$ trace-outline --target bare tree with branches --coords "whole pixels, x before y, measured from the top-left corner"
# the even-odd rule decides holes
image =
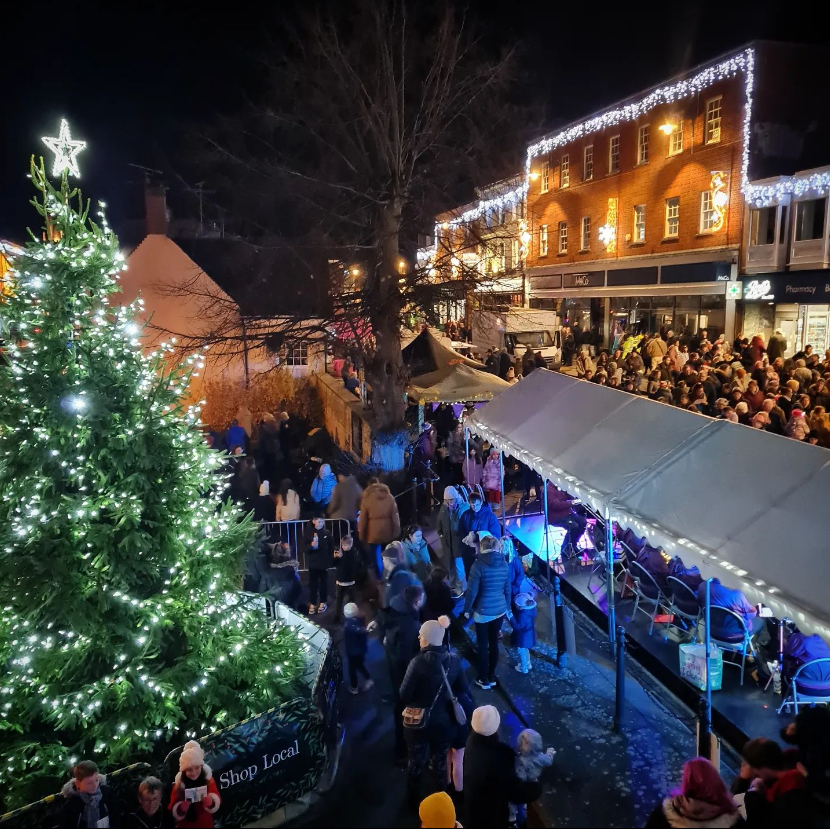
[[[509,99],[516,70],[512,49],[491,58],[462,15],[449,5],[403,0],[358,0],[309,15],[291,31],[281,59],[268,61],[263,93],[240,113],[209,130],[201,162],[209,166],[211,185],[221,193],[235,231],[258,247],[276,252],[273,262],[251,280],[252,309],[241,337],[238,311],[221,298],[204,297],[216,323],[203,340],[225,353],[319,337],[359,358],[373,393],[376,429],[394,432],[403,424],[407,376],[401,358],[401,326],[412,313],[427,319],[446,286],[440,282],[441,262],[417,263],[418,233],[431,232],[436,214],[472,196],[472,184],[495,180],[520,169],[523,131],[534,121]],[[310,279],[325,282],[328,299],[314,315],[286,301],[286,290],[302,291],[304,267]],[[481,268],[461,263],[452,275],[458,285],[470,290],[485,279]],[[277,266],[281,250],[303,264],[285,273]],[[474,232],[466,238],[471,249],[481,248]],[[457,255],[447,249],[438,251],[438,259]]]

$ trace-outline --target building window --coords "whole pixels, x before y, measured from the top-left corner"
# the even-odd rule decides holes
[[[638,135],[637,164],[642,164],[647,163],[649,159],[649,124],[639,126]]]
[[[669,156],[680,154],[683,150],[683,122],[681,118],[676,127],[670,135],[669,140],[669,148],[668,152]]]
[[[676,238],[679,234],[679,197],[673,197],[666,200],[665,215],[665,227],[664,234],[666,238]]]
[[[645,241],[645,213],[646,207],[643,203],[639,205],[635,205],[633,211],[633,228],[634,226],[633,241],[636,243],[641,243]]]
[[[542,166],[541,180],[540,193],[547,193],[549,189],[550,167],[549,161],[545,161]]]
[[[570,175],[569,172],[569,154],[564,154],[561,159],[560,174],[560,188],[565,188],[569,186]]]
[[[584,175],[583,180],[587,181],[593,179],[593,145],[585,146],[584,153]]]
[[[511,266],[514,270],[520,266],[520,244],[518,239],[514,239],[511,243]]]
[[[722,97],[719,97],[709,100],[706,105],[706,115],[705,138],[705,143],[718,143],[721,139],[721,127]]]
[[[558,252],[561,254],[567,253],[568,245],[568,232],[567,223],[563,221],[558,223]]]
[[[497,253],[498,257],[497,264],[499,272],[504,272],[506,269],[506,247],[504,242],[498,244]]]
[[[705,233],[712,232],[713,228],[716,223],[718,216],[714,209],[712,190],[701,191],[700,210],[700,232]]]
[[[750,210],[750,233],[749,244],[752,246],[773,245],[775,241],[775,221],[777,208],[773,206],[764,208]]]
[[[301,343],[290,347],[286,347],[282,352],[285,366],[308,366],[308,343]]]
[[[586,251],[590,249],[590,240],[591,222],[590,217],[582,217],[581,224],[581,230],[580,251]]]
[[[610,137],[609,148],[609,162],[608,169],[610,174],[619,172],[619,161],[620,135]]]
[[[795,241],[803,241],[823,238],[824,232],[826,205],[826,198],[798,202],[796,206],[795,227]]]
[[[548,255],[548,225],[540,225],[539,242],[539,257]]]
[[[503,206],[500,210],[500,225],[505,225],[508,220],[507,215],[508,217],[507,208]]]

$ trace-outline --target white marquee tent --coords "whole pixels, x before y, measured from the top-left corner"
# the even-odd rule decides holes
[[[687,565],[698,565],[704,578],[716,575],[727,585],[741,589],[752,603],[763,602],[779,617],[792,617],[805,632],[819,632],[830,642],[830,451],[723,420],[717,420],[546,370],[537,370],[474,414],[468,422],[469,428],[583,501],[602,515],[608,509],[613,519],[682,558]]]

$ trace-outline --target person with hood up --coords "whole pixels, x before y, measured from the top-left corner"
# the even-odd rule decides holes
[[[484,530],[496,538],[501,538],[501,527],[489,504],[485,504],[479,492],[472,492],[469,497],[469,508],[460,515],[458,531],[462,542],[462,554],[465,571],[469,574],[475,560],[476,552],[475,543],[476,539],[474,534]]]
[[[471,719],[472,731],[466,744],[464,770],[464,790],[465,816],[464,825],[478,829],[503,829],[509,824],[509,803],[528,803],[537,799],[542,793],[541,783],[520,780],[516,773],[516,756],[513,750],[499,739],[500,714],[494,706],[487,705],[476,708]]]
[[[323,463],[320,468],[318,473],[311,485],[310,496],[316,507],[320,509],[327,507],[332,497],[332,494],[337,483],[337,479],[328,463]]]
[[[465,616],[475,620],[478,657],[478,676],[475,683],[482,689],[489,690],[496,684],[495,671],[498,661],[498,638],[505,615],[510,615],[511,595],[510,569],[499,547],[499,540],[488,533],[480,542],[480,552],[471,570],[465,604]]]
[[[334,487],[328,506],[328,512],[329,518],[350,521],[350,526],[357,522],[363,491],[354,475],[339,474],[337,478],[337,483]]]
[[[511,641],[511,645],[517,649],[520,663],[515,666],[516,671],[523,674],[528,674],[531,668],[530,650],[536,643],[535,625],[537,613],[537,604],[531,593],[520,593],[515,598],[513,604],[513,615]]]
[[[797,408],[793,408],[790,417],[785,426],[785,435],[790,438],[800,441],[805,441],[810,432],[810,428],[802,410]]]
[[[451,797],[445,792],[437,792],[423,799],[419,806],[419,816],[422,829],[461,829],[461,825],[456,819],[456,809]]]
[[[204,761],[205,752],[198,742],[191,740],[186,743],[179,758],[180,771],[176,775],[168,808],[171,811],[177,827],[189,829],[211,829],[214,825],[213,816],[221,805],[221,798],[210,767]]]
[[[646,829],[670,829],[674,827],[710,827],[714,829],[726,829],[744,824],[738,808],[717,770],[708,759],[697,757],[685,763],[681,788],[663,801],[652,813],[646,824]]]
[[[403,764],[407,755],[407,749],[402,718],[403,707],[400,691],[410,663],[419,651],[418,634],[420,623],[420,611],[424,601],[424,592],[422,586],[409,584],[400,594],[394,596],[389,604],[380,611],[376,619],[368,626],[370,631],[377,628],[384,646],[391,683],[395,734],[395,756],[397,764]]]
[[[463,547],[461,534],[459,530],[461,516],[468,508],[461,498],[455,486],[447,486],[444,491],[442,505],[439,510],[436,523],[437,532],[441,541],[441,560],[449,575],[449,584],[454,598],[460,597],[466,591],[466,578],[463,557]]]
[[[401,529],[397,504],[388,486],[379,482],[377,478],[372,478],[361,499],[358,526],[359,539],[373,555],[377,572],[379,576],[383,573],[383,565],[381,559],[381,550],[400,535]]]
[[[105,784],[105,778],[99,774],[98,767],[93,761],[85,760],[75,764],[73,771],[73,779],[64,785],[61,791],[64,800],[59,819],[61,827],[84,827],[115,826],[119,825],[113,810],[111,792]]]
[[[410,661],[400,688],[400,697],[402,706],[429,709],[426,729],[406,731],[409,752],[408,775],[408,789],[410,796],[414,798],[422,773],[429,759],[436,779],[441,782],[447,778],[447,760],[457,725],[452,705],[452,698],[456,699],[468,693],[467,682],[459,656],[444,646],[445,632],[451,620],[445,615],[438,619],[424,622],[418,632],[419,653]],[[452,697],[447,688],[447,683],[451,689]]]

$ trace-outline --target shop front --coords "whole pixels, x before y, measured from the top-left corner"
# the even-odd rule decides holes
[[[791,356],[810,344],[816,353],[823,354],[830,346],[830,271],[821,270],[755,275],[741,282],[742,299],[738,304],[738,323],[735,329],[747,338],[759,333],[766,343],[775,330],[781,330],[787,343],[786,356]]]
[[[711,340],[723,333],[730,339],[733,335],[735,301],[727,287],[733,275],[734,265],[724,261],[658,265],[634,268],[619,268],[583,273],[544,274],[536,276],[530,271],[530,307],[557,311],[563,324],[592,335],[589,341],[596,345],[608,346],[624,333],[643,334],[673,330],[678,337],[689,339],[705,328]]]

